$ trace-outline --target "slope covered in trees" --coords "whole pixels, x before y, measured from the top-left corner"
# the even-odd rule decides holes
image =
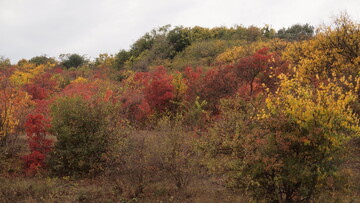
[[[5,57],[0,59],[0,170],[1,176],[0,201],[121,201],[210,202],[340,202],[359,201],[360,107],[359,102],[360,24],[351,20],[345,15],[336,19],[333,24],[320,26],[315,34],[312,25],[296,25],[276,31],[267,26],[262,28],[237,26],[230,28],[175,27],[165,26],[150,31],[135,42],[129,50],[121,50],[116,55],[102,54],[92,61],[78,54],[63,54],[59,60],[45,56],[36,56],[28,60],[24,59],[12,65]]]

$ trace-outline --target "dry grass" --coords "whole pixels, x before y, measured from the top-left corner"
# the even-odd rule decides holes
[[[175,189],[172,185],[165,182],[161,183],[156,183],[149,186],[143,194],[136,198],[130,199],[124,198],[116,190],[111,183],[107,182],[100,178],[94,179],[72,180],[68,178],[46,178],[36,177],[34,178],[0,178],[0,202],[160,202],[210,202],[249,202],[249,199],[229,192],[223,187],[214,185],[209,181],[203,180],[191,185],[186,191],[180,191]]]

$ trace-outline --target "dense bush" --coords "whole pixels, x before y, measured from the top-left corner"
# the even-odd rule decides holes
[[[37,66],[43,64],[56,63],[55,59],[45,56],[47,55],[43,55],[41,56],[37,56],[33,57],[28,61],[31,63],[33,63],[37,65]]]
[[[58,175],[85,175],[91,173],[96,173],[101,171],[103,162],[102,156],[106,151],[108,144],[108,134],[106,130],[107,119],[106,118],[106,110],[103,105],[93,105],[89,100],[85,100],[80,97],[64,97],[56,100],[51,107],[52,124],[51,131],[57,138],[57,142],[55,143],[54,150],[50,155],[49,165],[54,173]]]
[[[76,68],[84,64],[86,61],[84,57],[78,54],[67,54],[62,56],[62,64],[65,68],[70,69],[68,68],[74,67]]]
[[[276,36],[282,39],[286,39],[290,41],[297,41],[306,40],[312,37],[314,33],[314,27],[308,24],[300,25],[302,24],[295,24],[288,28],[283,28],[279,30]]]
[[[358,118],[348,106],[358,98],[351,87],[348,91],[336,85],[334,81],[328,80],[326,84],[319,82],[319,89],[314,89],[313,84],[306,83],[297,74],[289,78],[281,74],[280,88],[273,94],[268,95],[264,105],[258,106],[255,102],[236,99],[225,100],[222,104],[223,117],[212,129],[205,146],[210,156],[218,157],[216,165],[227,174],[229,186],[242,189],[249,192],[258,200],[266,200],[270,202],[317,201],[321,193],[329,193],[348,187],[348,179],[340,167],[345,160],[346,146],[348,141],[358,136],[359,131]],[[346,80],[342,82],[349,84]]]
[[[46,139],[47,132],[47,128],[49,128],[49,120],[44,117],[44,115],[40,114],[33,115],[29,114],[27,117],[27,122],[25,123],[26,131],[28,137],[28,141],[30,150],[30,154],[23,156],[26,166],[25,165],[27,175],[33,175],[42,170],[46,169],[45,159],[47,154],[52,150],[53,141],[47,138]]]

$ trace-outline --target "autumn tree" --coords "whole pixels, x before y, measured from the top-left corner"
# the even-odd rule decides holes
[[[46,138],[48,128],[50,127],[50,123],[49,119],[46,119],[44,115],[38,112],[37,114],[30,114],[27,116],[27,120],[25,124],[26,132],[28,139],[29,146],[30,150],[30,154],[26,155],[22,157],[24,160],[26,165],[25,167],[27,175],[33,175],[42,170],[45,170],[46,168],[45,160],[47,155],[52,149],[53,140]]]
[[[95,60],[95,66],[105,67],[110,68],[114,66],[115,64],[115,57],[113,55],[106,53],[102,53],[104,54],[99,54],[99,55]]]
[[[12,83],[9,79],[2,75],[0,78],[0,123],[1,145],[3,146],[9,138],[16,133],[21,125],[24,115],[31,104],[30,97],[27,93],[22,90],[14,85]]]
[[[46,99],[56,90],[57,84],[54,80],[51,80],[51,73],[46,73],[37,76],[33,79],[33,83],[27,84],[25,86],[26,91],[31,95],[33,100],[35,104],[35,108],[26,116],[26,121],[24,125],[27,137],[28,137],[28,143],[30,151],[30,154],[24,155],[22,157],[25,162],[25,173],[28,175],[33,175],[39,172],[43,171],[47,169],[46,163],[46,159],[48,154],[52,149],[53,140],[52,140],[47,137],[50,126],[50,120],[48,108],[49,103]]]
[[[214,130],[210,147],[212,156],[230,161],[225,166],[227,172],[229,185],[236,188],[240,188],[250,192],[254,198],[271,202],[316,201],[320,194],[331,188],[344,188],[346,185],[338,185],[330,180],[345,178],[340,168],[341,164],[346,160],[346,145],[349,140],[359,135],[359,120],[349,105],[357,99],[358,79],[355,80],[355,87],[349,79],[341,78],[315,84],[306,82],[306,79],[299,76],[299,72],[295,70],[296,74],[290,77],[283,74],[280,77],[279,90],[267,96],[263,110],[256,108],[254,104],[249,106],[245,103],[235,104],[227,103],[227,107],[224,111],[225,124],[231,121],[237,123],[227,131],[225,127],[217,126]],[[349,87],[347,88],[337,85],[339,81]],[[219,125],[224,123],[219,121]]]
[[[202,66],[210,66],[215,65],[216,56],[220,54],[226,50],[226,49],[231,47],[237,44],[230,41],[220,40],[209,40],[205,41],[198,41],[193,43],[189,46],[182,52],[176,55],[171,66],[175,69],[182,70],[189,66],[193,67]]]
[[[303,200],[308,201],[318,199],[320,191],[326,190],[326,185],[330,187],[337,187],[337,185],[327,185],[329,179],[335,179],[342,175],[339,168],[345,160],[346,144],[350,139],[359,136],[359,120],[349,105],[357,99],[356,93],[359,83],[357,78],[355,86],[343,77],[339,82],[349,86],[349,91],[337,85],[337,79],[325,83],[321,82],[315,87],[311,84],[307,83],[297,74],[293,79],[281,74],[280,88],[275,94],[270,94],[266,100],[266,110],[259,115],[264,125],[263,132],[259,132],[256,139],[259,144],[255,154],[263,158],[257,160],[253,159],[249,163],[263,165],[263,171],[252,170],[254,177],[265,178],[261,188],[266,189],[264,194],[268,194],[270,189],[277,193],[272,197],[281,201]]]
[[[242,58],[248,57],[256,53],[257,51],[266,47],[267,48],[269,53],[271,53],[276,54],[281,56],[283,51],[288,45],[289,43],[284,40],[281,40],[277,38],[276,38],[266,41],[259,41],[251,43],[242,43],[233,47],[230,48],[216,56],[216,63],[219,64],[235,64],[239,62]]]
[[[228,97],[232,96],[238,89],[238,83],[236,75],[234,72],[232,67],[215,67],[207,72],[201,80],[201,84],[200,89],[197,96],[201,99],[207,102],[206,108],[214,113],[218,113],[218,103],[221,98]],[[193,87],[190,86],[189,89]]]
[[[152,72],[149,78],[149,80],[144,82],[145,87],[144,92],[145,97],[149,104],[151,108],[157,111],[161,112],[171,107],[172,104],[171,101],[175,96],[175,90],[173,84],[172,85],[173,77],[170,75],[168,75],[164,67],[159,67],[155,70],[157,71]]]
[[[335,19],[333,25],[323,25],[313,39],[295,43],[288,47],[283,56],[288,60],[291,61],[293,65],[298,67],[301,74],[309,79],[313,79],[316,74],[320,77],[325,79],[332,76],[334,72],[339,76],[357,75],[359,72],[359,58],[360,50],[359,46],[360,40],[360,26],[358,22],[351,21],[348,16],[343,15]]]
[[[262,81],[257,81],[255,80],[260,79],[261,76],[265,77],[269,77],[269,73],[264,76],[260,74],[264,74],[269,71],[268,68],[270,68],[270,60],[272,56],[271,54],[268,54],[268,50],[267,48],[263,48],[263,49],[258,50],[255,54],[245,58],[241,59],[237,65],[235,67],[235,72],[238,78],[239,78],[246,84],[244,85],[249,85],[250,89],[249,90],[249,96],[252,96],[257,89],[256,90],[256,85],[261,86]],[[260,83],[261,84],[256,84],[256,82]]]
[[[49,73],[44,73],[44,74],[36,76],[36,77],[32,79],[32,83],[29,83],[25,85],[25,90],[31,95],[33,100],[46,99],[56,90],[58,85],[56,81],[51,78],[53,76]]]
[[[13,84],[17,85],[18,86],[24,85],[30,83],[36,77],[55,67],[55,64],[44,64],[36,65],[27,61],[23,61],[22,63],[21,61],[21,65],[18,65],[9,78]]]

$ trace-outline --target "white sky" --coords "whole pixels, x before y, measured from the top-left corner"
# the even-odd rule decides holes
[[[31,57],[45,54],[52,57],[57,57],[62,53],[72,53],[85,54],[89,57],[96,57],[100,53],[107,53],[114,54],[121,49],[126,49],[140,37],[147,32],[154,28],[169,24],[174,25],[193,26],[197,25],[207,27],[242,25],[246,26],[253,25],[261,27],[268,24],[277,29],[290,26],[297,23],[309,23],[314,26],[331,21],[332,17],[337,16],[342,12],[346,11],[352,19],[358,21],[360,17],[360,0],[0,0],[0,55],[11,59],[12,64],[23,58],[30,59]]]

